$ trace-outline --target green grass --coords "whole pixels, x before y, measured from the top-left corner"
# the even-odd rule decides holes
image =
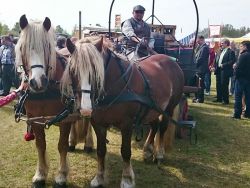
[[[233,187],[238,188],[250,187],[250,119],[234,120],[229,117],[233,111],[233,100],[231,97],[229,106],[225,106],[212,103],[215,92],[213,86],[212,96],[206,97],[204,104],[193,104],[189,100],[190,108],[190,113],[197,122],[198,141],[197,145],[190,145],[189,140],[185,139],[175,141],[175,146],[172,152],[168,154],[165,162],[159,166],[152,164],[144,164],[142,157],[142,142],[137,143],[133,140],[132,161],[136,177],[136,187],[142,188],[189,187]],[[24,123],[15,124],[12,105],[0,109],[0,130],[1,134],[0,139],[0,187],[30,187],[32,178],[35,172],[37,156],[34,141],[30,142],[24,141],[23,136],[27,128]],[[69,160],[71,168],[69,178],[69,187],[89,187],[89,183],[95,174],[97,165],[95,153],[89,155],[82,152],[83,144],[78,144],[76,153],[69,153]],[[110,142],[107,146],[108,150],[106,161],[106,179],[107,187],[114,188],[119,187],[122,169],[121,168],[120,143],[121,143],[120,135],[115,129],[111,129],[108,133],[108,138]],[[58,164],[57,142],[59,134],[58,127],[52,127],[46,131],[50,164],[47,186],[52,187]]]

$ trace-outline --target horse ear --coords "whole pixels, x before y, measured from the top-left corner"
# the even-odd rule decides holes
[[[102,51],[103,41],[103,35],[100,40],[95,44],[95,46],[100,53]]]
[[[46,17],[43,23],[44,28],[45,28],[48,32],[51,26],[51,22],[49,18],[47,17]]]
[[[22,30],[28,25],[28,21],[25,14],[21,16],[19,22],[20,27]]]
[[[71,55],[72,54],[73,54],[76,48],[75,46],[69,38],[67,38],[66,44],[67,48]]]

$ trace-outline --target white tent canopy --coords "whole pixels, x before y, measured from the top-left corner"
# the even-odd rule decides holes
[[[250,33],[248,33],[243,36],[240,38],[250,38]]]

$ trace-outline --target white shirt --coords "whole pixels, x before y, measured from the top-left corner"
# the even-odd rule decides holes
[[[222,67],[222,61],[224,56],[228,49],[229,48],[227,48],[223,49],[223,51],[221,53],[218,64],[218,67]]]

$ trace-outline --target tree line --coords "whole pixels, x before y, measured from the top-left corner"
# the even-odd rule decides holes
[[[9,34],[13,34],[13,36],[18,37],[21,29],[20,28],[19,22],[16,22],[13,27],[14,28],[9,29],[11,28],[7,27],[9,26],[0,22],[0,36]],[[60,25],[57,25],[55,29],[56,33],[60,33],[64,34],[69,35],[66,30],[61,27]]]
[[[222,25],[221,37],[223,37],[236,38],[241,37],[250,32],[250,28],[249,27],[245,27],[245,26],[239,28],[235,28],[230,24],[224,24],[226,25]],[[205,28],[199,33],[202,35],[206,38],[210,37],[209,36],[209,28]]]
[[[230,24],[224,24],[226,25],[222,25],[222,37],[226,37],[235,38],[240,37],[250,32],[250,28],[244,26],[239,28],[235,28]],[[19,37],[20,27],[18,22],[16,22],[13,27],[13,28],[10,29],[6,24],[2,24],[0,21],[0,36],[9,34],[10,33],[17,37],[18,35]],[[69,35],[65,29],[64,29],[59,25],[57,25],[55,29],[56,33],[60,33],[64,34]],[[204,28],[204,29],[200,31],[200,35],[201,34],[206,38],[208,38],[209,34],[209,30],[208,28]]]

